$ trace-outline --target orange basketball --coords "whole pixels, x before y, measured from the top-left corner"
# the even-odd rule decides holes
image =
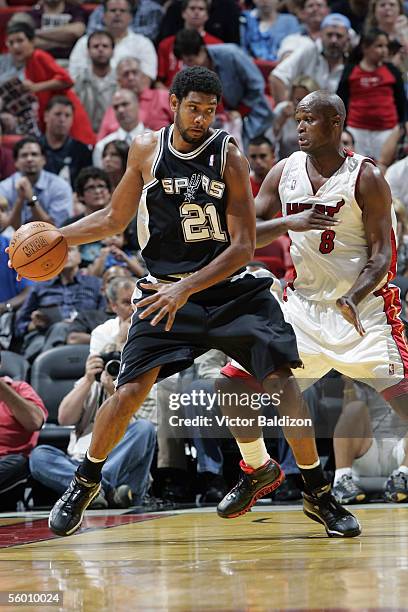
[[[56,227],[51,224],[43,222],[31,222],[20,227],[15,233],[10,241],[9,248],[9,258],[13,267],[19,275],[25,278],[36,281],[43,281],[48,280],[60,273],[66,263],[68,252],[68,245],[66,239]]]

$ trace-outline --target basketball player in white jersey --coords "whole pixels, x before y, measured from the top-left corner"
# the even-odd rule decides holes
[[[371,160],[341,148],[341,135],[345,117],[345,106],[337,95],[317,90],[305,97],[296,109],[300,150],[273,167],[263,183],[256,201],[257,215],[260,220],[257,226],[257,247],[264,246],[288,230],[291,241],[291,254],[296,272],[293,288],[288,290],[283,307],[285,319],[291,323],[297,338],[299,353],[305,366],[303,371],[294,371],[303,390],[332,369],[371,385],[389,402],[402,418],[408,418],[408,350],[400,314],[399,289],[388,282],[395,276],[396,253],[390,188],[380,172]],[[245,377],[243,370],[236,361],[222,369],[227,377]],[[281,209],[283,218],[273,218]],[[321,230],[325,219],[328,227]]]

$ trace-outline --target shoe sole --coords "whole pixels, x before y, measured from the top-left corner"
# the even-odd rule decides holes
[[[408,500],[408,495],[404,493],[395,493],[388,495],[384,495],[384,500],[389,503],[399,503],[404,502]]]
[[[319,515],[315,514],[310,511],[303,508],[303,511],[306,516],[312,520],[321,524],[325,527],[326,532],[329,537],[346,538],[356,537],[361,534],[361,526],[360,526],[354,530],[350,531],[346,534],[338,531],[330,530],[324,522]]]
[[[284,480],[285,476],[284,472],[282,470],[279,478],[272,483],[264,487],[257,492],[251,499],[248,505],[242,510],[238,512],[231,514],[221,514],[217,509],[217,513],[220,518],[230,519],[235,518],[244,514],[251,510],[256,501],[261,498],[267,494],[272,492],[280,486]]]
[[[335,497],[337,502],[343,505],[356,504],[361,503],[365,501],[367,497],[365,493],[362,493],[355,497],[351,498],[342,499]]]
[[[88,507],[99,493],[101,488],[101,484],[100,484],[94,495],[92,496],[87,505],[82,511],[81,516],[80,514],[80,519],[77,524],[71,529],[69,531],[61,532],[54,529],[51,524],[51,514],[49,517],[48,522],[48,526],[51,531],[55,534],[62,537],[69,536],[73,534],[74,532],[78,530],[81,525],[83,520],[83,516],[85,512]]]

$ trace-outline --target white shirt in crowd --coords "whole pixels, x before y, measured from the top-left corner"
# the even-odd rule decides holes
[[[113,56],[111,60],[111,66],[114,71],[118,63],[123,57],[134,57],[140,61],[140,66],[143,73],[153,80],[157,78],[157,55],[153,43],[146,37],[128,30],[128,35],[115,44]],[[85,63],[91,64],[87,48],[87,35],[83,35],[76,43],[69,57],[69,72],[74,82]]]
[[[101,168],[102,166],[102,154],[105,146],[110,142],[114,140],[123,140],[130,146],[131,143],[136,136],[150,130],[144,127],[144,124],[140,122],[131,132],[127,132],[122,128],[120,128],[105,137],[96,144],[93,153],[93,162],[94,166]]]

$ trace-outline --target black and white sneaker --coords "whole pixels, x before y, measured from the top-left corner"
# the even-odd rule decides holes
[[[408,500],[408,475],[401,471],[395,470],[389,477],[386,482],[385,487],[384,494],[384,498],[386,502],[396,503],[407,502]]]
[[[310,493],[303,492],[303,512],[311,519],[320,523],[324,526],[329,537],[355,537],[361,534],[361,527],[356,517],[337,502],[331,492],[331,485],[329,484],[319,489],[316,489]]]
[[[341,504],[347,504],[360,503],[364,502],[366,498],[366,493],[358,485],[353,479],[351,475],[344,474],[333,488],[332,491],[333,495],[337,501]]]
[[[50,513],[48,524],[51,531],[60,536],[67,536],[73,534],[81,525],[85,510],[98,495],[101,487],[101,483],[87,480],[82,476],[76,473],[69,487],[61,497],[55,504]]]

